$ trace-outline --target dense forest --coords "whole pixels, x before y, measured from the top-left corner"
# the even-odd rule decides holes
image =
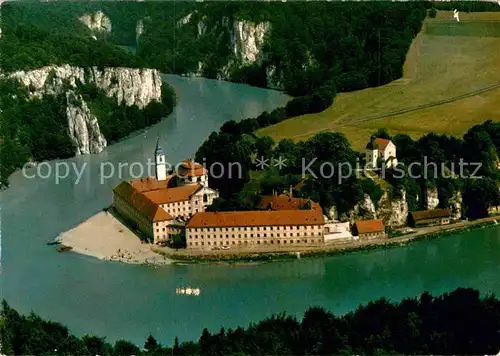
[[[124,340],[117,341],[112,345],[102,337],[86,335],[80,338],[70,334],[69,330],[61,324],[44,320],[32,313],[27,316],[20,315],[3,300],[0,328],[3,354],[28,355],[50,355],[54,353],[66,355],[232,355],[340,355],[367,354],[371,355],[436,354],[493,355],[500,351],[500,301],[494,296],[481,297],[477,290],[460,288],[452,292],[435,297],[426,292],[415,298],[408,298],[398,302],[392,302],[383,298],[358,307],[356,310],[341,316],[337,316],[320,307],[310,307],[301,319],[284,314],[273,316],[244,328],[225,329],[212,333],[205,328],[198,340],[180,343],[177,338],[167,343],[172,346],[165,346],[150,335],[140,347]]]
[[[221,162],[225,168],[223,176],[211,178],[211,185],[220,191],[221,197],[210,209],[214,211],[245,210],[256,209],[261,194],[270,194],[274,191],[285,191],[302,180],[304,172],[307,176],[298,194],[318,201],[325,210],[335,205],[340,217],[346,213],[367,194],[377,203],[382,194],[382,188],[371,179],[354,172],[347,177],[348,169],[342,172],[338,169],[332,174],[321,175],[321,165],[327,164],[337,168],[348,163],[353,167],[365,165],[365,154],[354,151],[343,134],[330,132],[320,133],[308,140],[295,142],[287,138],[277,143],[269,137],[257,137],[253,133],[242,131],[242,125],[231,120],[223,125],[219,133],[212,133],[195,154],[198,161],[206,160],[208,167],[215,162]],[[393,198],[401,198],[402,190],[406,190],[406,197],[410,211],[425,209],[423,194],[428,188],[437,188],[441,208],[449,208],[450,199],[459,191],[463,198],[463,215],[472,219],[488,216],[488,207],[500,205],[499,178],[497,164],[500,153],[500,124],[489,121],[473,127],[461,138],[430,133],[415,141],[407,135],[397,135],[393,137],[383,129],[374,132],[374,136],[392,139],[398,150],[399,170],[387,169],[384,173],[384,178],[390,185],[389,195]],[[271,159],[281,157],[286,160],[286,166],[279,170],[272,166],[262,171],[257,168],[255,159],[262,156]],[[475,166],[461,166],[460,162],[480,163],[480,169],[476,172]],[[237,167],[231,166],[231,162],[240,162],[243,174],[239,175]],[[261,174],[258,178],[250,179],[252,172]],[[309,166],[309,162],[314,162],[307,171],[303,168]],[[313,177],[311,171],[318,177]]]
[[[78,13],[65,13],[59,10],[54,13],[56,7],[65,7],[60,4],[40,3],[42,4],[30,3],[26,4],[9,2],[2,5],[2,41],[0,41],[0,68],[5,72],[38,68],[48,65],[58,65],[67,64],[84,67],[92,66],[105,67],[146,67],[145,63],[137,56],[131,56],[128,52],[102,37],[94,39],[90,36],[94,34],[77,19]]]

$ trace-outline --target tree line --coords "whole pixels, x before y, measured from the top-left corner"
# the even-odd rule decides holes
[[[258,207],[261,195],[269,195],[274,191],[282,192],[302,181],[302,188],[293,194],[319,202],[326,212],[334,205],[340,217],[345,217],[367,193],[376,206],[383,193],[382,188],[371,179],[353,169],[365,166],[365,152],[356,152],[342,133],[334,132],[320,133],[305,141],[286,139],[276,142],[270,137],[259,137],[250,132],[242,131],[242,125],[230,120],[224,124],[218,133],[213,132],[197,151],[196,160],[206,162],[209,167],[216,162],[224,166],[223,174],[215,170],[210,180],[211,187],[219,190],[220,196],[209,209],[213,211],[252,210]],[[473,127],[461,138],[430,133],[416,140],[405,134],[391,135],[384,129],[377,130],[373,135],[377,137],[391,139],[397,147],[398,170],[388,168],[384,172],[384,178],[389,184],[389,199],[401,199],[404,190],[410,211],[426,209],[425,193],[431,189],[437,190],[440,208],[451,208],[453,198],[460,202],[456,195],[460,193],[462,197],[462,215],[472,219],[488,216],[488,207],[500,205],[499,176],[498,168],[500,149],[500,124],[489,121]],[[256,165],[261,157],[267,158],[269,167],[263,170]],[[281,156],[286,165],[279,170],[273,162]],[[334,172],[325,169],[325,165],[336,168]],[[348,166],[354,170],[349,174]],[[234,162],[238,162],[239,166],[234,166]]]
[[[118,340],[113,344],[109,343],[102,337],[87,335],[80,337],[73,336],[66,327],[58,323],[44,320],[33,313],[26,316],[19,314],[3,300],[0,327],[3,354],[70,355],[221,355],[346,355],[361,354],[384,355],[419,354],[440,354],[489,355],[496,354],[500,348],[500,301],[493,295],[481,296],[477,289],[459,288],[439,296],[433,296],[426,291],[416,298],[406,298],[399,302],[390,301],[383,298],[361,305],[355,310],[343,315],[336,315],[318,306],[311,306],[300,319],[294,316],[283,314],[274,315],[249,326],[211,332],[204,328],[198,340],[181,342],[176,338],[168,345],[161,344],[150,334],[141,348],[125,340]]]

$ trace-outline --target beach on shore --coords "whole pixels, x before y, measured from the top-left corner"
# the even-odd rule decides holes
[[[134,264],[145,264],[160,265],[172,263],[170,259],[156,253],[151,250],[151,244],[144,243],[126,226],[112,215],[106,211],[102,211],[91,217],[72,229],[62,233],[57,239],[64,245],[72,247],[72,251],[94,257],[103,260],[116,261]]]

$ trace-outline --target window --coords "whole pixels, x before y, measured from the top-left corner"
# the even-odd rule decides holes
[[[206,203],[208,202],[208,195],[205,193],[203,196],[203,202]]]

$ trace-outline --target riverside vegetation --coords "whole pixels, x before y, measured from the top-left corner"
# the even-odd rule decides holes
[[[86,335],[80,338],[71,334],[67,328],[58,323],[44,320],[33,313],[23,317],[3,301],[0,325],[3,354],[25,354],[48,355],[54,353],[65,355],[75,354],[82,355],[249,355],[279,355],[372,354],[377,355],[420,354],[495,354],[500,348],[500,301],[493,295],[481,296],[477,290],[460,288],[437,297],[425,292],[415,298],[407,298],[397,303],[383,298],[360,306],[354,311],[338,316],[320,307],[312,306],[306,311],[301,319],[285,314],[275,315],[244,328],[227,329],[221,328],[219,332],[212,333],[204,329],[198,341],[181,342],[176,337],[172,346],[164,346],[151,335],[146,339],[142,349],[126,340],[116,341],[113,346],[102,337]]]

